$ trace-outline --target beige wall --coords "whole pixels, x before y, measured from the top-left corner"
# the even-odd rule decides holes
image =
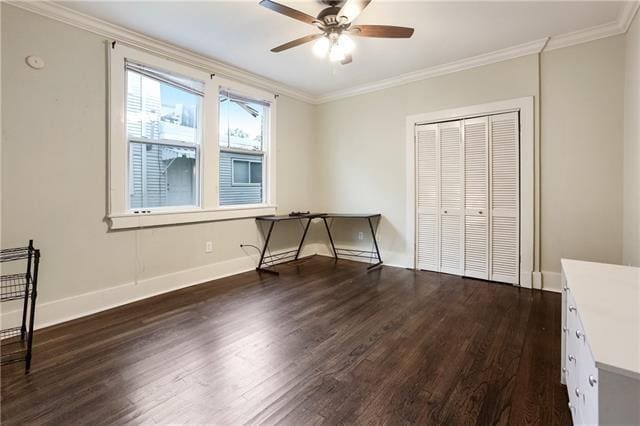
[[[542,143],[541,158],[542,232],[542,271],[560,271],[560,257],[611,263],[622,263],[622,228],[623,98],[624,36],[618,36],[544,53],[541,64],[541,133]]]
[[[320,162],[332,166],[322,169],[318,179],[323,205],[329,209],[379,211],[385,216],[380,229],[380,243],[387,260],[394,264],[407,265],[406,204],[405,116],[414,114],[532,95],[540,102],[541,120],[536,116],[536,130],[541,123],[541,141],[536,136],[536,148],[541,148],[540,179],[541,201],[535,205],[540,209],[541,239],[536,264],[544,271],[559,272],[561,256],[620,263],[622,259],[622,83],[624,38],[619,36],[543,54],[539,65],[537,54],[325,104],[318,106],[319,139],[317,149]],[[539,81],[542,85],[539,97]]]
[[[624,138],[624,209],[623,232],[624,238],[623,261],[626,264],[640,267],[640,16],[637,12],[633,23],[626,36],[625,55]]]
[[[318,106],[318,128],[326,131],[319,133],[318,150],[321,163],[333,165],[320,173],[318,181],[321,187],[322,204],[330,210],[362,210],[382,213],[383,219],[380,227],[379,238],[384,260],[389,263],[409,267],[408,253],[414,248],[408,247],[406,231],[407,202],[406,197],[406,117],[410,115],[527,96],[538,98],[538,56],[533,55],[464,71],[364,95],[356,96]],[[346,240],[355,245],[354,235],[343,234]]]
[[[107,86],[105,41],[94,34],[3,4],[2,9],[2,101],[3,114],[2,157],[2,248],[23,244],[28,237],[33,237],[43,251],[42,278],[39,300],[43,305],[48,302],[177,272],[212,265],[231,263],[224,270],[246,264],[247,252],[255,258],[255,250],[242,251],[239,243],[258,243],[258,233],[253,219],[109,232],[105,222],[107,121],[106,98]],[[314,208],[313,176],[308,165],[314,163],[314,107],[280,95],[277,106],[277,201],[280,211]],[[46,68],[37,71],[28,67],[24,61],[27,55],[39,55],[46,61]],[[213,241],[214,251],[210,254],[204,254],[205,241]],[[281,243],[290,244],[294,239]]]

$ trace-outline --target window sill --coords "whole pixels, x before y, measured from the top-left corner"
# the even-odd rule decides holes
[[[197,209],[185,211],[165,211],[141,214],[129,213],[109,215],[108,218],[111,230],[129,229],[171,225],[225,220],[238,219],[254,218],[258,216],[273,215],[276,213],[276,206],[270,205],[249,205],[245,206],[235,206],[223,207],[213,210]]]

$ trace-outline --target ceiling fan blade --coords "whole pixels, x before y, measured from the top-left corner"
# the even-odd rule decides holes
[[[340,10],[337,16],[346,18],[346,22],[351,22],[357,18],[363,10],[367,7],[371,0],[347,0]]]
[[[383,38],[410,38],[414,32],[414,28],[382,25],[358,25],[350,27],[349,31],[353,36]]]
[[[347,55],[341,62],[342,65],[345,65],[350,64],[353,60],[352,56],[351,55]]]
[[[321,33],[319,34],[308,35],[291,41],[271,49],[271,52],[275,52],[275,53],[279,52],[298,46],[302,44],[307,43],[322,37],[324,34]]]
[[[270,0],[261,0],[259,4],[264,7],[276,12],[297,20],[313,25],[317,20],[316,18],[297,10]]]

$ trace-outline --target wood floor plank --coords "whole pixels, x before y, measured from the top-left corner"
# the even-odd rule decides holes
[[[386,267],[367,273],[362,263],[334,260],[317,256],[279,267],[281,276],[249,272],[165,294],[35,332],[32,374],[25,376],[20,364],[1,366],[1,419],[3,424],[164,424],[168,423],[259,424],[570,424],[566,391],[558,382],[560,341],[560,296],[455,276]]]

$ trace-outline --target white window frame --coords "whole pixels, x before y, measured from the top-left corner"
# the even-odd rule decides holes
[[[109,88],[108,203],[107,216],[111,229],[120,229],[254,217],[262,215],[275,214],[275,122],[276,104],[274,94],[218,77],[205,71],[126,46],[118,43],[108,45],[109,63]],[[126,126],[126,77],[125,64],[126,60],[193,79],[205,83],[201,115],[202,134],[199,150],[197,199],[200,205],[136,209],[129,209],[129,145]],[[224,87],[233,92],[271,103],[268,128],[269,134],[263,162],[264,202],[260,204],[225,206],[219,206],[219,167],[218,112],[219,90]],[[151,143],[163,143],[155,140]]]
[[[231,158],[232,163],[231,168],[232,186],[249,187],[254,187],[262,185],[262,181],[258,183],[251,182],[251,163],[257,164],[261,164],[264,162],[259,161],[246,159],[242,158]],[[248,171],[249,175],[249,182],[245,183],[241,182],[236,182],[235,179],[234,167],[236,162],[248,163],[249,167]],[[260,154],[264,159],[264,155],[261,151]]]
[[[226,79],[219,78],[218,93],[216,100],[219,105],[219,94],[222,90],[250,99],[266,102],[270,104],[267,117],[265,134],[267,141],[263,140],[262,151],[247,150],[228,147],[221,147],[217,141],[217,156],[223,151],[239,153],[254,154],[260,153],[263,155],[262,178],[263,203],[269,204],[270,202],[275,204],[275,185],[276,179],[275,172],[276,168],[275,163],[276,154],[275,141],[276,105],[275,101],[276,97],[272,94],[249,86]],[[220,206],[220,209],[254,208],[261,204],[241,204],[237,205],[230,205]]]

